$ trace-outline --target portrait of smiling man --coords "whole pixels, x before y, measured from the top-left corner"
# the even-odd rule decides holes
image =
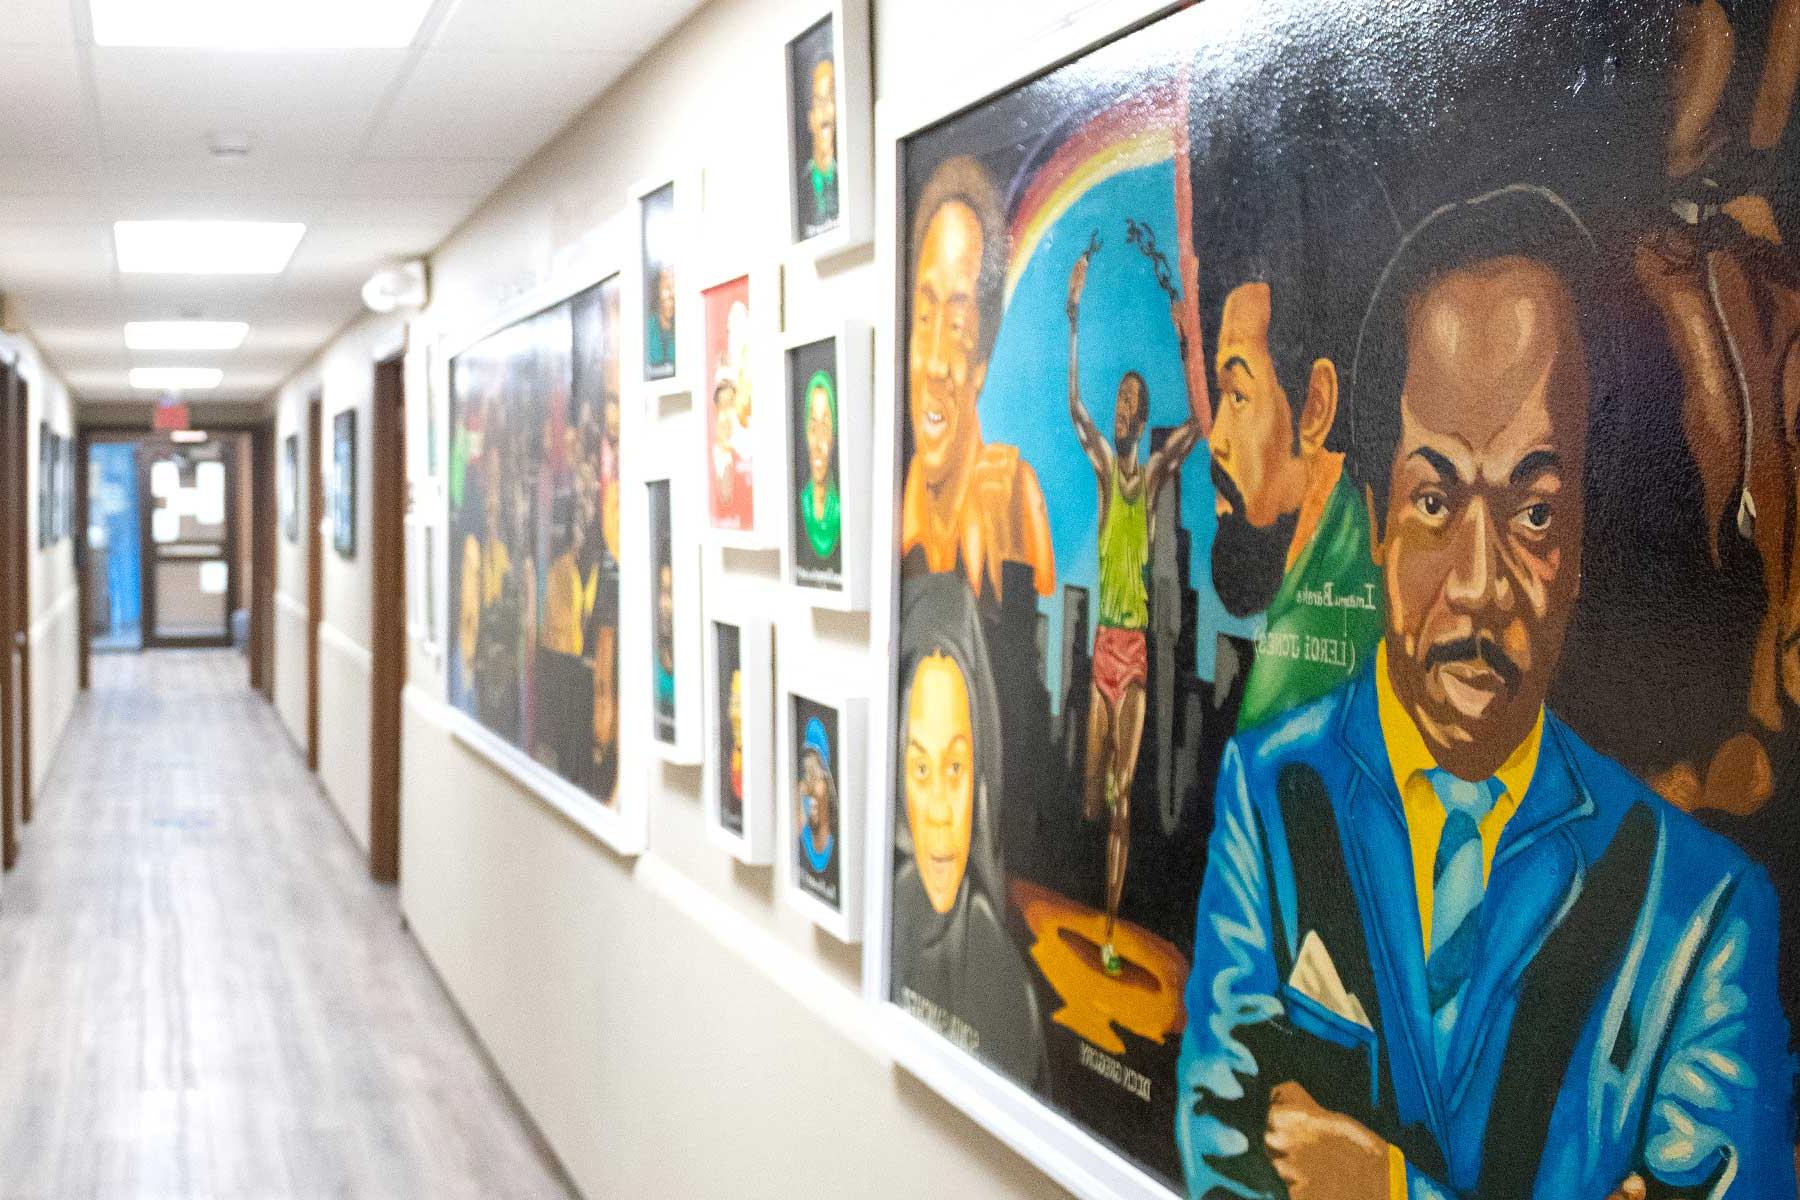
[[[1793,1064],[1776,986],[1776,900],[1765,873],[1585,744],[1545,706],[1580,585],[1589,426],[1608,413],[1608,337],[1588,232],[1554,194],[1517,185],[1436,211],[1404,239],[1371,298],[1354,365],[1348,473],[1365,500],[1385,601],[1385,638],[1352,681],[1232,741],[1220,772],[1213,839],[1201,898],[1180,1068],[1177,1136],[1191,1193],[1338,1200],[1480,1196],[1576,1200],[1793,1196]]]

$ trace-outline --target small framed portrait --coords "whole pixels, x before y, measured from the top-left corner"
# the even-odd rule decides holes
[[[631,193],[632,221],[637,241],[634,331],[638,332],[635,377],[648,386],[651,398],[686,392],[690,386],[685,366],[696,348],[689,345],[697,336],[683,289],[690,284],[686,274],[692,227],[688,214],[698,185],[683,174],[633,186]]]
[[[768,420],[756,416],[755,395],[759,378],[768,386],[771,378],[765,367],[765,313],[773,307],[748,272],[737,271],[721,277],[700,293],[705,326],[703,370],[696,402],[704,476],[703,536],[712,544],[754,549],[779,544],[767,531],[766,510],[772,507]]]
[[[697,545],[692,526],[688,489],[681,475],[665,466],[653,467],[642,483],[642,509],[645,537],[642,582],[650,635],[638,644],[645,659],[652,750],[662,761],[682,765],[699,765],[703,759],[699,725],[701,672],[698,629],[700,577]]]
[[[337,412],[333,420],[333,463],[331,507],[334,550],[342,558],[353,559],[356,553],[357,426],[355,408]]]
[[[867,697],[847,689],[842,671],[816,661],[804,667],[785,662],[779,704],[781,763],[778,776],[782,802],[777,853],[785,898],[822,928],[844,942],[857,942],[861,929],[862,814],[866,806]]]
[[[821,257],[867,243],[872,238],[871,101],[869,62],[869,8],[867,0],[839,0],[812,9],[805,25],[784,43],[782,65],[786,87],[789,154],[789,238],[802,252]]]
[[[872,333],[866,324],[848,321],[831,334],[792,341],[786,349],[784,367],[786,465],[789,487],[785,518],[785,578],[817,608],[859,612],[867,607],[868,578],[869,438]]]
[[[291,543],[299,542],[299,485],[300,477],[299,454],[299,438],[297,434],[290,434],[283,440],[283,452],[280,464],[279,497],[281,526],[285,540]]]
[[[704,786],[710,835],[741,861],[752,864],[769,864],[774,844],[774,727],[773,638],[771,622],[749,608],[714,600],[709,606],[704,631],[707,705],[705,739]]]

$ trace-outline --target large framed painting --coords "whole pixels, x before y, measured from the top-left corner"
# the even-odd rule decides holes
[[[867,608],[868,585],[870,357],[873,336],[867,324],[845,321],[827,333],[792,336],[784,355],[784,442],[788,481],[784,519],[785,575],[788,583],[813,607],[857,612]]]
[[[788,155],[788,237],[802,252],[819,258],[867,243],[872,236],[872,104],[868,0],[834,0],[811,6],[800,29],[783,44],[781,66],[785,83]]]
[[[278,488],[279,495],[280,523],[284,538],[291,543],[297,542],[299,538],[300,504],[299,490],[300,482],[300,461],[299,438],[298,433],[287,435],[283,441],[282,455],[279,465]]]
[[[338,555],[347,559],[355,558],[357,543],[356,531],[357,511],[357,412],[353,408],[340,411],[333,417],[332,470],[330,494],[333,548]]]
[[[449,344],[449,441],[446,473],[449,691],[459,736],[580,825],[623,852],[641,851],[647,834],[642,788],[621,786],[639,731],[621,700],[622,502],[626,419],[621,394],[621,273],[609,272],[598,279],[554,286],[527,298],[471,337]]]
[[[881,411],[875,637],[893,656],[877,701],[870,989],[896,1057],[1084,1197],[1784,1195],[1795,1193],[1794,1027],[1800,808],[1800,545],[1791,516],[1800,486],[1800,275],[1794,85],[1800,74],[1800,3],[1438,4],[1426,9],[1274,2],[1180,6],[1117,32],[1083,28],[967,95],[926,97],[893,123],[895,337]]]

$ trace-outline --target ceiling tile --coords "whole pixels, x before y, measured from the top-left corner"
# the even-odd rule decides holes
[[[370,144],[373,154],[416,157],[445,152],[461,156],[523,159],[544,143],[620,74],[628,60],[611,54],[485,53],[435,50],[424,55]]]
[[[0,155],[83,155],[93,153],[92,130],[82,90],[73,46],[0,50]]]
[[[0,46],[68,46],[73,44],[74,36],[70,0],[6,0],[4,8],[5,20],[0,23]]]
[[[315,157],[350,154],[359,149],[373,116],[407,60],[406,51],[267,53],[99,48],[92,51],[103,132],[109,155],[164,154],[200,148],[215,130],[248,133],[254,152],[286,151]]]
[[[110,231],[105,225],[0,225],[0,290],[16,289],[37,283],[48,282],[109,289],[113,279],[113,261]]]
[[[524,4],[518,0],[461,0],[431,43],[437,49],[488,50],[601,51],[616,55],[630,55],[654,43],[699,6],[699,0],[587,0],[577,3],[543,0]]]
[[[523,159],[515,157],[366,157],[353,165],[345,185],[345,194],[352,197],[424,198],[452,198],[473,201],[485,198],[509,176]]]

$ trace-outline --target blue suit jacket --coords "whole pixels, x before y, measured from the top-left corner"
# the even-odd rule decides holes
[[[1412,1197],[1466,1197],[1477,1185],[1487,1125],[1510,1114],[1490,1111],[1523,975],[1630,808],[1641,801],[1651,807],[1657,832],[1645,899],[1620,965],[1604,985],[1554,1097],[1547,1144],[1533,1194],[1541,1200],[1603,1200],[1631,1172],[1644,1171],[1692,1196],[1794,1198],[1794,1066],[1777,989],[1777,905],[1769,880],[1740,851],[1668,805],[1549,714],[1536,775],[1500,841],[1485,896],[1483,942],[1442,1079],[1433,1065],[1420,923],[1403,812],[1381,735],[1373,676],[1368,669],[1339,689],[1232,740],[1221,765],[1210,854],[1201,896],[1178,1081],[1177,1134],[1191,1195],[1251,1195],[1214,1168],[1247,1148],[1245,1136],[1208,1113],[1208,1104],[1283,1081],[1255,1078],[1256,1062],[1238,1035],[1246,1024],[1285,1015],[1344,1039],[1378,1040],[1289,988],[1278,972],[1277,938],[1293,953],[1304,931],[1294,929],[1295,879],[1274,784],[1283,766],[1303,763],[1322,778],[1335,813],[1375,979],[1394,1107],[1402,1124],[1421,1126],[1443,1151],[1448,1178],[1430,1178],[1409,1162]]]

